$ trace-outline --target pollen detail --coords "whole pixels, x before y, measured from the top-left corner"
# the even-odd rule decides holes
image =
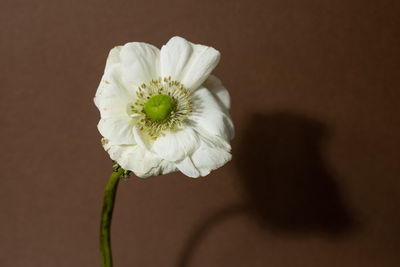
[[[171,77],[160,78],[152,80],[147,84],[143,84],[139,86],[136,92],[136,99],[129,106],[128,112],[142,133],[148,136],[152,139],[156,139],[158,136],[162,135],[167,131],[174,131],[179,129],[183,123],[186,123],[188,116],[192,111],[191,93],[178,81],[171,80]]]
[[[153,96],[152,97],[148,99],[144,107],[144,110],[146,114],[151,120],[156,121],[160,121],[165,120],[169,116],[172,111],[174,107],[174,103],[171,97],[167,95],[161,94]]]

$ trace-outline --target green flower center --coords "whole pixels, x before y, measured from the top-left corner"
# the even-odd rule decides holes
[[[138,127],[140,131],[154,140],[166,131],[180,128],[192,111],[192,105],[190,92],[179,82],[168,77],[160,78],[152,80],[147,84],[143,84],[138,87],[136,91],[136,97],[134,102],[130,103],[127,111]]]
[[[144,107],[144,110],[146,114],[151,120],[156,121],[161,121],[167,119],[172,111],[174,107],[174,103],[173,99],[169,96],[164,94],[158,94],[160,95],[153,96],[148,99]]]

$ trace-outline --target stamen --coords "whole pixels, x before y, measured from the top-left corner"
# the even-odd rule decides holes
[[[189,92],[186,89],[179,81],[171,80],[171,76],[162,78],[160,76],[157,80],[153,80],[148,84],[142,84],[136,93],[137,97],[134,103],[130,105],[130,111],[141,117],[137,122],[139,128],[143,133],[147,133],[151,138],[155,139],[166,131],[170,130],[174,130],[182,125],[182,124],[187,118],[189,113],[192,112],[192,105]]]

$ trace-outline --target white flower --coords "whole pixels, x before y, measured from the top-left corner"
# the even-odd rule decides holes
[[[191,43],[180,37],[173,37],[160,50],[150,44],[134,42],[113,48],[110,52],[106,64],[104,73],[94,99],[96,105],[100,112],[101,118],[98,124],[98,129],[103,137],[102,142],[104,148],[123,169],[133,171],[138,177],[145,177],[173,172],[179,170],[186,175],[192,177],[204,176],[223,165],[231,159],[229,142],[234,137],[234,127],[229,114],[230,104],[229,94],[218,78],[210,74],[219,62],[220,53],[211,47]]]

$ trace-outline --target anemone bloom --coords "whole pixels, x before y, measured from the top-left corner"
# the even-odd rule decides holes
[[[219,62],[220,53],[211,47],[191,43],[180,37],[173,37],[160,49],[146,43],[134,42],[113,48],[109,53],[104,73],[94,99],[96,105],[100,112],[101,118],[98,124],[98,129],[103,137],[102,142],[104,148],[109,154],[123,169],[134,172],[140,178],[169,173],[178,170],[190,177],[204,176],[223,165],[231,159],[230,142],[234,135],[234,127],[229,113],[230,105],[230,95],[218,78],[210,74]]]

